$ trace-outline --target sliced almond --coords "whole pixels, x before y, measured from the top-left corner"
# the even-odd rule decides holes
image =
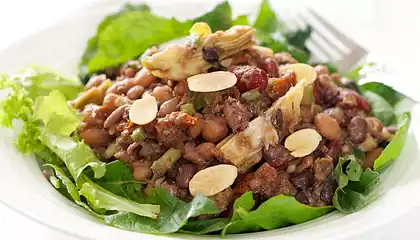
[[[232,73],[227,71],[219,71],[215,72],[207,73],[203,74],[199,74],[188,78],[188,86],[191,91],[198,92],[214,92],[226,89],[231,87],[235,85],[237,81],[236,76]]]
[[[306,84],[310,84],[311,83],[316,79],[317,75],[315,68],[307,64],[299,63],[295,63],[297,64],[290,64],[282,66],[279,70],[280,72],[284,72],[287,70],[293,70],[295,73],[297,78],[297,82],[301,81],[303,79],[307,79],[308,83]]]
[[[206,168],[196,173],[190,181],[189,184],[189,190],[192,196],[195,196],[200,193],[206,196],[212,196],[222,191],[227,188],[233,184],[238,174],[238,168],[232,165],[223,164],[217,165],[212,167]]]
[[[285,141],[285,147],[290,151],[292,156],[297,157],[303,157],[308,155],[315,151],[319,144],[319,143],[322,139],[321,135],[315,130],[314,129],[306,128],[308,129],[303,129],[295,132],[288,136]]]
[[[130,121],[136,124],[140,125],[144,125],[149,123],[153,121],[156,117],[158,110],[158,105],[156,100],[154,96],[147,95],[142,98],[135,101],[134,102],[131,107],[129,111],[129,117]]]

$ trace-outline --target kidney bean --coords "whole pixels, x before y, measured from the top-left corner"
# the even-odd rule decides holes
[[[235,68],[231,71],[237,76],[237,81],[236,86],[241,93],[246,92],[253,89],[258,88],[262,91],[263,91],[267,88],[268,80],[268,76],[266,72],[259,68],[252,66],[240,66]]]
[[[182,164],[178,169],[178,174],[176,178],[176,184],[182,188],[188,188],[189,186],[189,182],[194,175],[197,171],[197,168],[192,164]]]
[[[384,149],[385,148],[379,147],[376,148],[370,151],[365,154],[365,158],[363,163],[363,167],[366,168],[373,168],[375,160],[380,156]]]
[[[347,130],[349,135],[349,139],[354,143],[358,144],[363,142],[366,138],[366,133],[367,135],[368,128],[366,120],[362,117],[358,116],[356,116],[352,118],[348,126]]]
[[[313,87],[315,102],[325,108],[331,107],[335,105],[338,99],[339,92],[338,88],[333,81],[329,75],[324,74],[317,77],[317,78],[313,84]]]
[[[293,160],[293,156],[291,156],[289,151],[283,146],[284,145],[279,144],[275,146],[271,145],[270,145],[268,149],[264,148],[263,149],[263,157],[266,162],[271,166],[275,168],[277,168],[286,163],[292,160]]]
[[[274,58],[265,58],[261,64],[259,64],[259,67],[267,73],[269,77],[273,77],[275,78],[279,77],[279,68],[278,64],[275,60]]]
[[[317,131],[325,138],[329,140],[336,140],[340,139],[341,135],[341,129],[338,123],[335,119],[324,113],[320,113],[316,115],[315,120],[315,126]]]

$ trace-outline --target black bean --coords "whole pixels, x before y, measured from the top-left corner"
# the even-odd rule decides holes
[[[219,59],[219,53],[217,49],[212,47],[203,47],[202,52],[203,52],[203,56],[204,60],[205,60],[210,63],[216,63]]]

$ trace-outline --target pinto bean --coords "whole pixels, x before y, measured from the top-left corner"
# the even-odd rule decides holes
[[[203,121],[203,126],[201,134],[204,139],[209,142],[217,142],[227,136],[228,132],[227,120],[221,117],[213,117],[215,118],[208,119]]]
[[[150,71],[146,68],[142,68],[139,72],[137,72],[134,78],[135,80],[135,85],[140,85],[144,87],[145,88],[149,87],[150,85],[156,81],[156,77],[152,75]]]
[[[325,138],[329,140],[336,140],[340,139],[341,135],[341,129],[338,123],[335,119],[324,113],[320,113],[316,115],[315,120],[315,126],[317,131]]]
[[[141,181],[148,180],[152,175],[151,165],[150,162],[144,161],[135,161],[137,162],[133,162],[133,176],[134,180],[139,181]]]
[[[157,115],[158,117],[162,117],[166,116],[166,115],[171,113],[177,111],[178,107],[177,107],[179,102],[179,98],[172,98],[172,99],[165,101],[160,107]]]
[[[365,140],[368,129],[368,126],[366,121],[363,117],[357,116],[356,116],[352,118],[348,126],[347,130],[349,135],[349,139],[354,143],[358,144],[363,142]]]
[[[125,110],[127,106],[125,105],[119,107],[109,115],[107,119],[105,120],[104,125],[105,128],[109,128],[112,125],[118,122],[122,117]]]
[[[165,85],[163,86],[158,86],[154,88],[152,92],[152,96],[156,98],[156,100],[160,103],[162,103],[168,100],[173,98],[173,92],[171,88],[169,86]]]
[[[129,99],[134,100],[135,100],[141,97],[144,92],[144,87],[140,85],[138,85],[133,87],[128,90],[127,94],[126,94]]]
[[[106,130],[98,128],[90,128],[80,132],[80,136],[86,143],[94,148],[105,146],[113,139],[111,137]]]

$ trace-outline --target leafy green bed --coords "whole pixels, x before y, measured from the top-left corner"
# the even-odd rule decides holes
[[[84,89],[82,83],[76,79],[68,79],[44,68],[30,67],[15,76],[0,75],[0,89],[10,89],[10,93],[0,103],[0,123],[2,127],[12,128],[16,120],[23,122],[23,127],[15,142],[17,149],[26,154],[33,154],[45,163],[44,168],[53,186],[71,200],[107,224],[132,231],[155,233],[164,233],[181,232],[195,234],[221,233],[221,235],[274,229],[311,220],[336,209],[346,213],[357,211],[368,203],[380,182],[379,172],[386,168],[399,154],[403,148],[410,123],[410,113],[405,113],[402,117],[395,116],[393,107],[402,97],[392,89],[380,83],[367,83],[359,86],[363,95],[372,105],[372,113],[386,124],[395,124],[399,118],[400,128],[396,135],[376,161],[373,169],[364,170],[361,166],[362,159],[356,154],[341,158],[334,172],[338,185],[333,201],[333,206],[315,208],[301,204],[291,197],[281,195],[273,197],[256,208],[252,195],[249,191],[235,201],[232,219],[223,218],[206,220],[193,220],[196,216],[204,214],[217,214],[218,210],[211,200],[202,195],[196,196],[191,202],[187,203],[175,198],[162,189],[156,189],[147,197],[141,193],[142,183],[134,181],[130,170],[120,161],[105,163],[101,162],[90,148],[73,135],[82,119],[65,102],[74,98]],[[183,22],[154,15],[146,5],[125,5],[119,12],[105,18],[99,26],[96,35],[90,39],[80,64],[80,73],[83,79],[101,69],[114,66],[136,57],[151,45],[165,42],[172,39],[186,35],[193,23],[199,21],[207,21],[213,30],[224,30],[235,24],[249,24],[248,17],[244,15],[233,19],[229,4],[225,2],[218,5],[212,11],[194,19]],[[310,27],[290,33],[282,31],[281,24],[267,1],[263,1],[256,21],[252,25],[256,28],[259,43],[276,51],[288,51],[301,62],[307,62],[310,53],[303,46],[311,31]],[[360,68],[346,75],[357,82]]]

